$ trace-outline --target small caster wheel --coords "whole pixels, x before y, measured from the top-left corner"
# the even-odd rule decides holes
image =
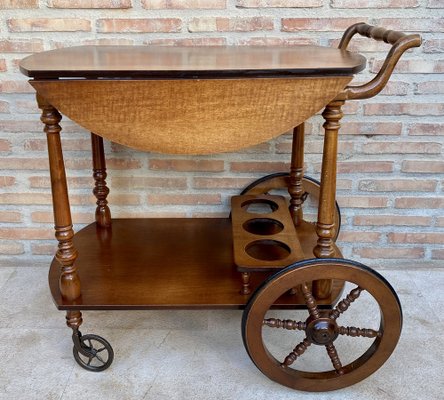
[[[73,348],[73,354],[76,361],[81,367],[87,370],[95,372],[100,372],[105,370],[113,363],[114,353],[112,348],[108,341],[97,335],[89,334],[79,336],[80,350],[75,344]]]
[[[241,195],[251,195],[272,194],[271,191],[277,191],[288,188],[289,182],[289,172],[278,172],[263,177],[253,182],[242,190]],[[308,176],[303,176],[302,183],[305,193],[303,199],[304,203],[307,200],[311,200],[312,204],[316,206],[319,202],[320,190],[320,182],[315,179]],[[337,202],[335,202],[335,213],[334,217],[335,221],[335,230],[334,238],[335,242],[340,232],[341,222],[341,215],[339,206]]]
[[[312,259],[296,263],[274,274],[259,286],[247,302],[242,321],[242,334],[245,347],[250,357],[259,370],[272,380],[294,389],[315,392],[335,390],[352,385],[366,378],[382,366],[394,350],[400,337],[402,325],[402,312],[398,297],[392,287],[380,274],[361,264],[350,260],[340,259]],[[321,279],[332,279],[344,282],[346,294],[333,310],[325,310],[318,306],[311,289],[312,282]],[[277,299],[297,285],[301,287],[307,310],[270,310]]]

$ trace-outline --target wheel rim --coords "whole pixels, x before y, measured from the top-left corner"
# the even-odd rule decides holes
[[[390,284],[379,274],[361,264],[352,261],[335,259],[321,260],[316,259],[301,262],[287,268],[274,275],[261,285],[247,303],[243,318],[242,331],[245,347],[252,360],[261,371],[272,380],[295,389],[309,391],[325,391],[339,389],[361,381],[381,367],[393,351],[399,339],[402,323],[402,314],[399,300]],[[354,295],[350,292],[328,315],[318,310],[320,318],[315,318],[312,311],[307,321],[296,321],[288,320],[269,321],[264,317],[276,299],[296,285],[314,280],[331,278],[347,281],[359,287],[361,291],[354,289]],[[360,292],[368,292],[375,299],[380,309],[380,321],[378,329],[358,328],[341,326],[341,316],[346,314],[349,307],[353,307],[354,300],[358,303]],[[287,330],[304,331],[306,337],[296,346],[288,349],[289,353],[285,360],[279,360],[269,351],[263,337],[263,329],[273,329],[279,327]],[[351,336],[352,340],[370,340],[368,349],[359,357],[341,367],[341,355],[336,352],[335,342],[338,337]],[[322,371],[306,371],[299,369],[304,357],[310,357],[309,352],[312,345],[325,346],[331,362],[330,370]],[[306,297],[308,308],[317,309],[315,301],[308,292]],[[283,367],[289,357],[289,364]],[[264,326],[264,318],[269,325]],[[354,336],[366,336],[361,338]],[[299,341],[295,339],[295,345]]]
[[[268,194],[273,190],[278,190],[288,188],[289,182],[289,173],[285,172],[280,172],[265,176],[253,182],[244,189],[241,193],[241,195],[253,195]],[[320,182],[317,180],[308,176],[304,176],[302,180],[302,184],[305,191],[305,198],[310,197],[318,204],[320,189]],[[335,230],[334,238],[335,242],[340,232],[341,222],[341,215],[339,206],[337,202],[335,202],[335,213],[334,217],[335,221]]]
[[[107,340],[97,335],[88,334],[81,336],[80,341],[82,348],[82,352],[79,352],[74,345],[73,354],[76,361],[81,367],[90,371],[100,372],[108,368],[112,363],[114,356],[113,349]]]

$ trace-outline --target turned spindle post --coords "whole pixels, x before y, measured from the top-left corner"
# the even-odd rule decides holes
[[[77,256],[77,251],[73,243],[74,233],[72,223],[63,156],[60,137],[61,128],[59,124],[62,118],[59,112],[44,99],[40,96],[36,96],[39,107],[42,111],[41,120],[45,125],[44,130],[47,136],[47,140],[53,204],[53,208],[55,227],[55,236],[58,241],[58,249],[55,256],[61,267],[59,286],[62,297],[68,301],[73,301],[80,297],[81,293],[80,286],[80,281],[75,264]],[[70,327],[75,330],[79,327],[82,321],[81,314],[79,311],[73,312],[67,311],[67,322]]]
[[[333,257],[335,252],[334,247],[334,236],[336,227],[334,222],[335,208],[336,184],[337,161],[338,134],[340,126],[339,122],[343,115],[341,108],[345,101],[336,100],[327,105],[322,115],[325,120],[324,126],[325,131],[321,177],[321,182],[316,232],[318,236],[317,243],[313,251],[314,255],[319,258],[326,258]],[[313,293],[316,298],[324,299],[329,297],[331,293],[332,280],[318,280],[313,283]]]
[[[303,176],[304,152],[304,136],[305,134],[304,127],[303,123],[293,129],[292,151],[289,184],[288,191],[290,195],[290,204],[289,208],[292,219],[295,226],[298,226],[302,220],[302,207],[304,191],[302,183]]]
[[[106,179],[107,175],[106,170],[106,165],[103,142],[103,138],[91,132],[92,155],[93,165],[93,177],[95,181],[95,188],[93,189],[93,193],[97,199],[96,206],[95,219],[97,224],[102,227],[107,227],[111,226],[111,214],[108,205],[107,197],[110,191],[106,183]]]

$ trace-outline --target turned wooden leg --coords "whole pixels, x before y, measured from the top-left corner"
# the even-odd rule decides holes
[[[294,129],[293,134],[292,150],[290,174],[288,191],[290,195],[290,204],[289,209],[295,226],[298,226],[302,220],[302,207],[304,190],[302,185],[304,161],[304,124],[301,124]]]
[[[109,193],[109,188],[108,188],[105,180],[107,176],[106,169],[106,164],[103,143],[103,138],[91,132],[92,155],[93,163],[93,175],[95,182],[95,186],[93,193],[97,199],[97,206],[95,214],[95,219],[97,224],[102,227],[107,227],[111,226],[111,214],[108,205],[107,197]]]
[[[39,96],[37,96],[38,105],[42,111],[41,120],[45,125],[44,130],[47,135],[47,139],[49,160],[55,229],[55,236],[58,241],[58,249],[55,256],[61,266],[61,270],[59,283],[59,287],[62,297],[69,301],[73,301],[80,297],[81,292],[80,287],[80,281],[75,264],[77,256],[77,251],[74,246],[73,241],[74,234],[72,223],[63,156],[60,138],[60,134],[61,128],[59,124],[62,117],[56,109]],[[67,317],[69,326],[73,328],[78,328],[82,320],[80,312],[70,313],[69,311]]]
[[[242,288],[240,293],[244,295],[247,295],[251,293],[250,282],[250,278],[251,274],[248,272],[243,272],[241,273],[242,279]]]
[[[317,243],[313,251],[314,255],[319,258],[326,258],[334,256],[334,232],[335,228],[334,221],[336,186],[337,160],[338,133],[340,126],[339,122],[343,115],[341,108],[345,101],[333,101],[327,106],[322,114],[325,120],[324,126],[325,132],[323,154],[321,177],[321,183],[316,232],[318,236]],[[320,280],[313,282],[313,294],[318,298],[323,299],[330,297],[332,280]]]

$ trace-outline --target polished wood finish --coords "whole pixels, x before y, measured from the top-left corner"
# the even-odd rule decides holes
[[[382,366],[395,348],[400,336],[402,325],[402,314],[399,300],[394,290],[381,275],[367,267],[349,260],[329,259],[313,259],[302,262],[278,272],[261,285],[248,301],[243,315],[242,332],[245,346],[253,362],[268,378],[281,384],[298,390],[319,392],[338,389],[349,386],[366,378]],[[379,306],[376,322],[380,324],[378,331],[365,328],[344,327],[337,324],[338,320],[330,317],[329,312],[319,309],[319,300],[314,301],[313,296],[307,293],[307,306],[311,309],[305,321],[282,322],[268,321],[266,315],[273,303],[296,284],[306,284],[309,293],[312,289],[308,283],[322,279],[342,280],[356,285],[372,297]],[[281,347],[288,344],[291,353],[279,359],[266,347],[270,342],[264,330],[274,329],[283,325],[290,329],[304,327],[306,337],[296,346],[286,337],[273,336],[273,342],[279,341]],[[354,340],[367,341],[368,348],[356,358],[347,356],[347,363],[343,362],[346,358],[336,348],[334,342],[341,335],[341,342],[347,346],[346,340]],[[331,361],[331,368],[322,365],[314,366],[312,359],[308,364],[304,361],[310,358],[312,345],[324,346]],[[374,325],[376,316],[368,314],[367,303],[364,309],[357,299],[355,303],[348,313],[348,321],[357,316],[368,315],[368,323]],[[300,341],[295,337],[294,342]]]
[[[248,297],[240,293],[240,278],[233,261],[233,247],[231,221],[225,218],[187,219],[153,219],[112,219],[112,229],[100,228],[94,223],[76,233],[74,240],[75,246],[81,250],[76,263],[82,284],[82,297],[73,302],[62,298],[58,285],[59,267],[56,259],[52,261],[49,277],[50,288],[57,308],[64,310],[133,309],[177,308],[182,309],[229,308],[236,309],[243,308]],[[303,296],[299,293],[294,296],[284,296],[276,303],[282,308],[296,306],[305,308]],[[300,238],[302,245],[310,251],[315,241],[314,227],[307,224]],[[341,281],[335,281],[332,296],[317,303],[324,307],[329,306],[339,300],[343,286]],[[258,272],[251,275],[251,288],[255,288],[270,274]]]
[[[51,186],[53,201],[53,208],[55,227],[55,236],[59,243],[56,258],[61,267],[59,283],[59,287],[62,297],[70,301],[77,299],[80,295],[80,281],[78,277],[77,270],[74,264],[77,257],[77,251],[72,240],[74,236],[66,180],[66,176],[60,138],[61,128],[59,124],[62,117],[55,108],[40,97],[38,97],[38,104],[42,111],[41,120],[45,125],[44,130],[47,136],[49,162],[50,168]]]
[[[327,106],[322,114],[325,120],[324,126],[325,132],[322,165],[319,204],[316,231],[318,238],[317,244],[313,251],[314,255],[319,258],[323,258],[334,257],[334,251],[335,221],[336,181],[337,159],[338,134],[340,126],[339,122],[343,115],[341,108],[344,102],[342,101],[334,101]],[[332,281],[327,280],[314,281],[313,291],[316,298],[320,299],[329,297],[332,285]]]
[[[281,196],[264,195],[260,196],[252,196],[244,195],[231,197],[232,223],[234,246],[234,261],[239,271],[248,272],[265,270],[280,269],[304,258],[304,254],[289,213],[285,199]],[[254,257],[248,250],[249,246],[256,242],[260,248],[260,243],[264,243],[266,248],[271,252],[273,248],[273,243],[276,243],[276,258],[268,260]],[[272,211],[263,213],[249,212],[247,206],[262,205],[271,205]],[[284,248],[289,249],[288,256],[286,252],[280,253],[279,248],[280,244]],[[275,227],[279,228],[275,231]]]
[[[379,27],[372,26],[365,23],[358,23],[348,28],[345,32],[339,44],[339,48],[345,50],[353,36],[357,34],[371,38],[378,41],[384,41],[392,46],[378,74],[370,81],[362,85],[356,86],[348,86],[338,97],[338,99],[346,100],[349,99],[364,99],[376,96],[386,85],[397,63],[404,52],[411,48],[420,46],[422,41],[421,36],[417,34],[407,35],[401,32],[389,30]]]
[[[288,191],[290,195],[290,201],[289,210],[295,226],[299,225],[301,220],[303,219],[302,209],[304,190],[303,184],[304,168],[304,145],[305,127],[303,123],[294,128],[293,134],[292,149],[290,173],[289,178]]]
[[[203,154],[233,151],[267,141],[293,128],[321,109],[339,93],[350,81],[352,76],[337,77],[285,79],[264,78],[260,79],[141,80],[51,80],[29,81],[36,91],[64,114],[88,130],[110,140],[139,150],[179,154]]]
[[[91,134],[93,168],[93,177],[95,181],[95,186],[93,193],[97,199],[97,206],[95,214],[95,219],[98,225],[102,227],[107,227],[111,226],[111,214],[108,205],[107,197],[109,193],[109,188],[107,187],[106,180],[107,175],[106,170],[106,165],[103,142],[103,138],[92,133]]]
[[[40,79],[72,77],[93,78],[175,78],[179,79],[243,77],[264,77],[303,76],[352,75],[360,71],[365,67],[366,61],[362,55],[338,49],[318,46],[274,47],[247,47],[243,46],[199,47],[125,46],[79,46],[48,51],[34,54],[22,60],[19,65],[21,72],[30,77]]]

